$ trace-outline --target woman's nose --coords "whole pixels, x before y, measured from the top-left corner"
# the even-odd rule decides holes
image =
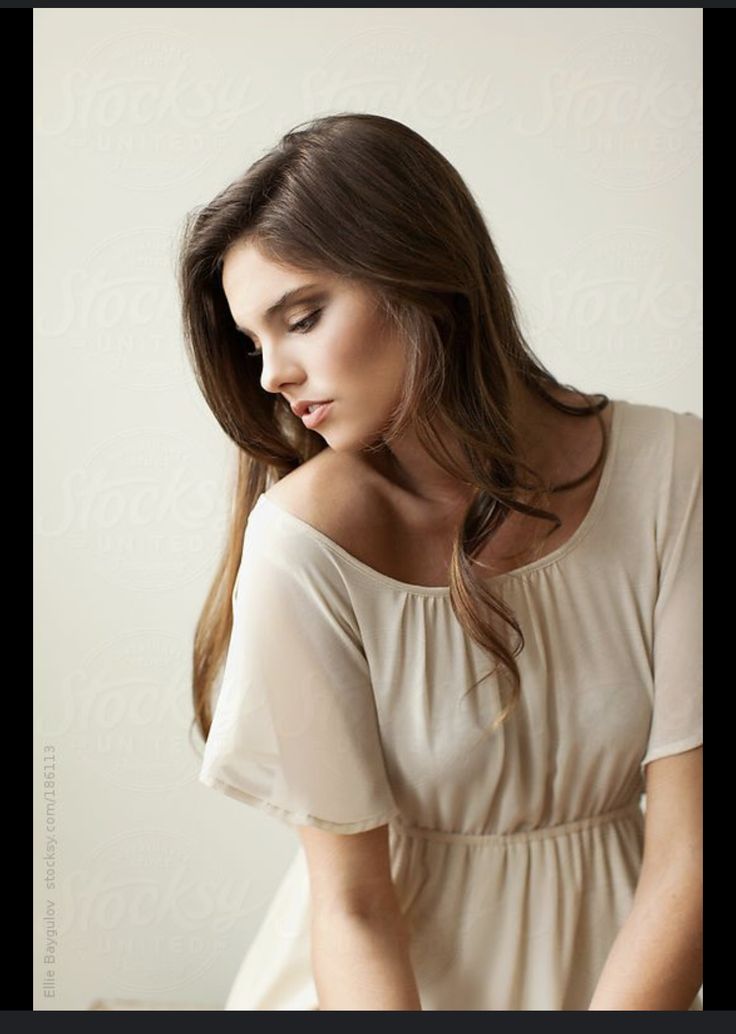
[[[262,361],[262,369],[260,382],[264,391],[275,394],[282,393],[285,385],[289,385],[300,382],[302,378],[296,364],[285,356],[277,359],[273,354],[268,355],[264,354]]]

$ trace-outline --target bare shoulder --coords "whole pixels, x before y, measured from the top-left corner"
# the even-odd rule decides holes
[[[304,521],[331,539],[354,556],[370,565],[380,556],[381,546],[391,529],[390,517],[377,473],[357,454],[337,453],[326,447],[318,454],[271,486],[265,494],[276,505]]]

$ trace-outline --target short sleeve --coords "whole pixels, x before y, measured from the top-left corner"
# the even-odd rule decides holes
[[[652,717],[646,752],[641,762],[642,771],[648,762],[702,745],[703,635],[702,608],[702,418],[688,413],[670,413],[672,420],[671,442],[658,521],[659,582],[654,612],[653,670],[654,692]]]
[[[199,774],[202,783],[295,826],[308,825],[345,834],[376,828],[399,814],[386,773],[371,678],[347,587],[332,554],[321,542],[257,503],[250,515],[244,537],[243,554],[232,598],[233,624],[219,692]]]

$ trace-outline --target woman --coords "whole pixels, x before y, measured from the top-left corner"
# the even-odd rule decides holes
[[[238,448],[238,472],[228,544],[196,629],[193,704],[206,744],[199,780],[296,828],[300,847],[238,972],[225,1009],[511,1010],[701,1009],[700,789],[702,758],[700,605],[702,420],[694,415],[600,396],[597,402],[554,379],[522,339],[507,278],[478,207],[456,169],[423,138],[397,121],[364,113],[325,117],[293,131],[185,224],[179,271],[185,334],[198,382],[211,411]]]

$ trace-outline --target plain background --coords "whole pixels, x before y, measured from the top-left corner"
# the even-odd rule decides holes
[[[182,347],[174,269],[177,237],[186,211],[207,201],[299,122],[324,114],[360,110],[397,118],[422,134],[454,163],[479,202],[517,297],[523,327],[535,352],[560,380],[590,392],[702,414],[701,9],[424,9],[419,20],[414,9],[136,9],[35,9],[35,448],[34,1009],[79,1010],[101,997],[220,1009],[245,951],[298,844],[294,831],[197,783],[201,743],[189,743],[191,637],[223,540],[232,486],[234,450],[199,396]]]

